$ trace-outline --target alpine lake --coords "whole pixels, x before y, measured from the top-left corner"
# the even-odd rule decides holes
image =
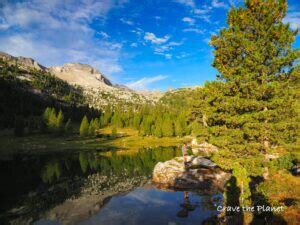
[[[156,147],[154,148],[141,148],[137,150],[91,151],[78,150],[71,153],[17,154],[0,158],[1,185],[0,190],[0,224],[24,225],[28,224],[39,225],[63,225],[68,224],[90,225],[94,224],[109,225],[172,225],[209,224],[218,214],[217,207],[222,204],[222,193],[206,193],[200,190],[196,192],[188,191],[164,190],[158,189],[151,182],[151,174],[156,163],[166,161],[182,154],[178,147]]]

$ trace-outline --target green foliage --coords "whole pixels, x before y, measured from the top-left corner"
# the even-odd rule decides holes
[[[240,205],[250,205],[249,175],[262,175],[264,165],[263,156],[272,146],[295,143],[297,139],[297,111],[296,107],[297,103],[297,89],[299,81],[299,73],[296,74],[295,60],[299,57],[299,51],[291,49],[292,44],[298,31],[289,30],[289,25],[282,22],[286,12],[287,5],[286,1],[275,1],[251,0],[245,2],[246,8],[232,8],[227,16],[228,27],[221,30],[218,35],[212,36],[211,43],[214,49],[214,60],[213,65],[219,72],[218,81],[205,84],[203,92],[199,93],[198,100],[194,101],[191,118],[208,129],[208,141],[224,149],[213,155],[213,160],[222,167],[233,170],[233,175],[236,179],[236,183],[240,190]],[[278,169],[291,167],[291,159],[287,155],[272,162],[269,166]],[[202,132],[199,124],[197,131]]]
[[[95,120],[93,118],[90,122],[89,127],[89,135],[91,136],[95,136],[96,126]]]
[[[56,129],[57,127],[58,131],[63,132],[64,130],[64,126],[63,122],[64,118],[62,111],[60,110],[57,116],[56,121]]]
[[[47,107],[44,112],[43,115],[44,120],[47,121],[49,120],[51,112],[51,108],[49,107]]]
[[[44,112],[42,116],[48,132],[55,132],[62,133],[66,130],[66,126],[64,123],[64,116],[62,110],[59,110],[58,114],[55,109],[56,108],[51,107],[47,107]],[[70,128],[71,122],[70,118],[68,121],[69,121],[68,127]],[[44,126],[43,124],[40,125]],[[44,127],[41,128],[44,129]]]
[[[49,129],[49,124],[44,124],[45,121],[49,122],[49,117],[52,116],[51,121],[54,121],[53,112],[50,116],[51,111],[44,112],[47,107],[62,110],[66,118],[70,118],[74,121],[79,122],[85,114],[91,117],[95,117],[99,116],[99,111],[88,107],[89,106],[83,104],[85,100],[81,89],[70,85],[66,82],[59,79],[45,72],[27,69],[22,68],[22,67],[11,62],[0,59],[0,111],[2,112],[0,116],[0,129],[10,129],[14,128],[16,117],[21,115],[24,119],[24,134],[28,133],[45,132],[47,126],[47,131],[53,130],[52,128],[57,127],[57,126],[51,123],[52,129]],[[37,118],[44,113],[43,118]]]
[[[55,108],[51,108],[51,109],[48,121],[47,122],[48,126],[50,130],[55,131],[57,128],[57,114]]]
[[[286,170],[290,170],[293,165],[294,158],[293,158],[292,154],[286,154],[282,156],[272,161],[271,161],[269,166],[276,171],[285,169]]]
[[[79,132],[81,137],[84,137],[89,135],[89,122],[86,116],[84,116],[81,123]]]
[[[163,120],[162,125],[162,132],[163,136],[169,137],[174,136],[174,128],[173,123],[169,115],[167,114]]]
[[[218,81],[209,82],[195,95],[195,99],[191,101],[192,108],[190,114],[190,126],[192,134],[220,147],[223,150],[214,156],[216,160],[226,168],[232,169],[232,162],[237,161],[244,167],[249,175],[261,175],[263,166],[263,154],[274,146],[283,145],[295,145],[298,138],[297,130],[299,117],[297,110],[299,92],[295,91],[299,88],[299,67],[295,62],[299,55],[299,51],[291,48],[297,32],[290,29],[288,24],[284,24],[282,20],[285,15],[287,6],[286,1],[265,1],[261,0],[253,1],[246,1],[246,7],[232,8],[227,16],[228,27],[224,28],[216,35],[212,37],[211,44],[214,49],[214,59],[213,66],[219,71]]]
[[[233,168],[232,177],[233,175],[236,179],[236,184],[240,189],[240,202],[241,206],[249,206],[251,202],[251,198],[250,200],[251,194],[249,184],[249,183],[251,180],[248,173],[246,169],[238,163],[234,163]]]

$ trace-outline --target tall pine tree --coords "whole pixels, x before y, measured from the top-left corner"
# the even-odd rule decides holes
[[[293,105],[295,100],[291,95],[294,79],[292,75],[295,66],[294,62],[299,56],[299,51],[293,50],[292,45],[297,32],[290,29],[289,25],[282,22],[287,10],[287,4],[285,0],[276,1],[254,0],[247,0],[246,7],[232,8],[227,17],[228,27],[221,30],[218,35],[212,37],[211,44],[214,48],[214,60],[213,65],[219,72],[218,79],[223,82],[222,94],[211,102],[214,110],[218,115],[213,117],[215,128],[211,130],[229,137],[226,143],[228,147],[243,154],[250,155],[256,151],[265,152],[270,146],[292,141],[291,136],[295,135],[296,125],[287,119],[296,115]],[[285,133],[289,134],[285,139]]]
[[[89,122],[86,116],[84,116],[81,123],[80,128],[80,136],[83,137],[88,136],[89,134]]]

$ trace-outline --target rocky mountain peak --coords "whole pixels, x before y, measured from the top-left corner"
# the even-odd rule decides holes
[[[51,73],[60,78],[72,84],[80,85],[86,87],[98,87],[103,85],[103,83],[107,85],[111,86],[112,84],[109,79],[97,70],[91,66],[86,64],[76,63],[68,63],[62,66],[60,66],[50,67],[49,69]]]
[[[19,56],[17,57],[15,57],[4,52],[1,52],[0,50],[0,58],[4,60],[14,61],[18,64],[23,67],[34,69],[45,71],[47,70],[47,68],[39,64],[38,62],[31,58]]]

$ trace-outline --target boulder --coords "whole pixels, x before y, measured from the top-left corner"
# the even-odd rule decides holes
[[[201,143],[199,144],[196,139],[193,139],[191,143],[192,150],[193,154],[206,153],[206,154],[218,151],[218,148],[215,146],[206,142]]]
[[[230,178],[230,174],[223,171],[216,164],[210,160],[206,158],[202,157],[188,156],[186,165],[185,167],[183,157],[177,157],[165,162],[161,162],[157,163],[153,171],[152,181],[158,188],[169,189],[197,189],[208,190],[213,192],[224,189],[225,182]]]

